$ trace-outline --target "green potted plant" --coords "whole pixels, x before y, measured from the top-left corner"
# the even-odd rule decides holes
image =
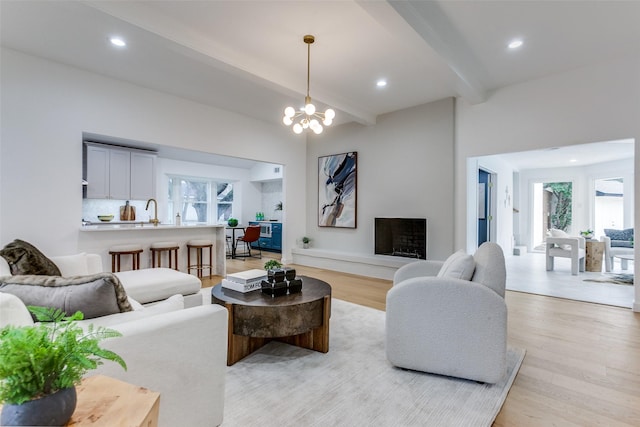
[[[310,238],[305,236],[305,237],[302,238],[303,248],[308,248],[311,240]]]
[[[264,269],[268,271],[269,270],[271,270],[278,269],[282,267],[282,265],[279,261],[272,259],[271,259],[264,264]]]
[[[237,219],[232,217],[230,217],[227,222],[230,227],[236,227],[238,224],[239,223]]]
[[[81,311],[69,316],[59,309],[29,306],[29,309],[40,323],[28,326],[6,326],[0,330],[0,401],[4,404],[0,418],[0,425],[64,425],[71,418],[76,404],[76,395],[75,386],[79,384],[86,373],[101,364],[103,359],[118,362],[126,371],[126,364],[120,356],[113,352],[99,347],[98,343],[103,339],[121,336],[120,332],[102,327],[88,326],[86,331],[75,321],[84,319]]]

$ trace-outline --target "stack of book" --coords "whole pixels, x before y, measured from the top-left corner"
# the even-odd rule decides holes
[[[221,285],[225,288],[244,293],[261,289],[261,281],[267,278],[267,271],[258,269],[254,269],[227,275],[225,279],[223,279]]]

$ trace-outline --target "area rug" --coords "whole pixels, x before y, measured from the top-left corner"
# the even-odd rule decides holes
[[[324,354],[273,341],[227,369],[223,427],[245,426],[323,426],[490,426],[500,410],[525,355],[524,349],[508,348],[507,373],[502,382],[492,385],[396,368],[390,365],[386,359],[384,345],[385,312],[333,299],[330,332],[330,351]]]
[[[623,285],[634,285],[634,274],[628,274],[624,273],[622,274],[610,274],[600,278],[592,279],[584,279],[584,281],[592,282],[605,283],[611,283]]]

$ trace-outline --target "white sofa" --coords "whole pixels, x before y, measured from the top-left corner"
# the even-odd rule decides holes
[[[393,286],[386,295],[386,355],[391,364],[401,368],[463,378],[489,383],[496,383],[502,379],[506,371],[507,331],[507,307],[504,300],[506,276],[505,260],[502,249],[494,243],[484,243],[472,257],[460,251],[451,256],[447,261],[417,261],[399,268],[395,274]]]
[[[201,287],[201,281],[195,276],[167,268],[149,268],[115,273],[129,296],[142,304],[154,303],[165,299],[174,294],[180,294],[184,296],[185,307],[191,307],[203,304],[203,297],[200,293]],[[63,277],[67,277],[100,273],[104,271],[101,257],[96,254],[89,254],[81,253],[76,255],[48,257],[60,270]],[[6,275],[2,271],[3,266],[0,266],[0,275]]]
[[[115,314],[84,320],[85,324],[101,325],[120,331],[124,336],[104,341],[102,345],[121,355],[129,367],[126,372],[116,363],[106,362],[88,375],[102,374],[114,377],[132,384],[148,388],[161,394],[159,424],[164,427],[183,426],[219,426],[223,419],[228,324],[228,312],[223,306],[202,303],[211,299],[196,291],[194,300],[201,302],[197,307],[184,308],[186,298],[178,293],[163,301],[145,305],[132,303],[134,311]],[[18,297],[0,292],[0,327],[7,324],[24,324],[24,314],[21,321],[12,321],[20,311],[26,312],[26,308]],[[76,259],[59,259],[65,257],[51,257],[64,276],[76,276],[81,265]],[[85,259],[90,273],[101,271],[101,258],[87,255]],[[0,256],[0,276],[10,275],[8,264]],[[144,294],[132,281],[125,287]],[[27,322],[31,318],[27,313]]]

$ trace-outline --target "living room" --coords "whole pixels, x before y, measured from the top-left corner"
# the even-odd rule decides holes
[[[425,103],[409,105],[377,115],[374,122],[367,125],[354,121],[327,128],[322,135],[295,135],[279,121],[284,103],[271,122],[212,105],[169,88],[161,91],[150,84],[134,84],[121,75],[97,72],[89,66],[69,65],[75,54],[71,50],[63,57],[49,57],[4,33],[20,24],[40,40],[52,38],[35,30],[41,28],[29,19],[12,24],[3,3],[2,28],[0,115],[2,122],[0,149],[0,245],[17,238],[32,242],[47,254],[68,255],[79,252],[82,193],[79,183],[82,175],[81,143],[87,133],[283,165],[283,219],[287,225],[283,237],[282,262],[293,263],[301,236],[311,236],[313,250],[340,255],[346,252],[366,259],[373,254],[373,218],[384,216],[421,217],[429,220],[428,258],[443,260],[459,248],[473,254],[477,246],[475,226],[469,224],[468,212],[476,210],[475,195],[470,198],[469,180],[475,180],[475,169],[469,168],[468,159],[483,156],[629,138],[639,141],[640,135],[640,84],[640,61],[636,54],[597,60],[495,89],[485,101],[478,104],[455,94]],[[353,151],[358,152],[358,227],[350,229],[318,227],[317,208],[318,157]],[[513,232],[497,235],[496,244],[511,249]],[[640,160],[637,143],[634,161],[634,183],[638,189]],[[249,81],[235,102],[246,103],[253,84]],[[498,193],[514,187],[512,176],[498,183]],[[105,53],[123,71],[129,60]],[[640,312],[640,287],[635,287],[633,311]],[[640,221],[639,202],[636,197],[633,224],[636,229]],[[72,19],[79,5],[67,5],[62,11]],[[90,24],[78,19],[79,31],[89,32]],[[300,36],[294,31],[290,36],[301,46]],[[149,80],[153,80],[155,71],[149,71]]]

